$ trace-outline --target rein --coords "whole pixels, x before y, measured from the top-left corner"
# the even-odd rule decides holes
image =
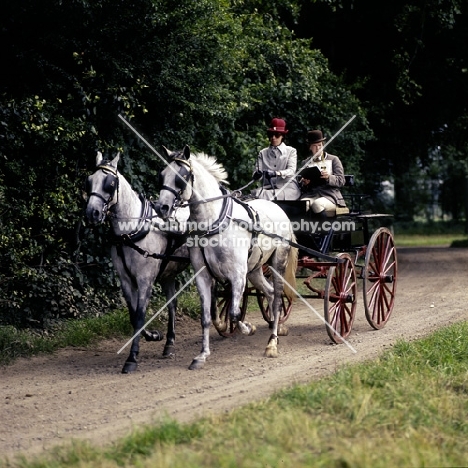
[[[327,255],[304,246],[277,234],[265,231],[263,227],[259,226],[258,221],[245,227],[245,220],[234,218],[230,218],[235,222],[245,228],[255,236],[262,234],[268,237],[277,239],[288,244],[293,247],[298,248],[314,256],[319,257],[334,263],[344,263],[346,260],[336,257]],[[235,201],[245,208],[248,212],[252,220],[253,218],[250,212],[255,211],[249,205],[235,198],[234,197],[234,201]],[[258,214],[257,217],[258,220]]]
[[[191,202],[183,202],[179,204],[179,207],[185,207],[187,206],[201,204],[210,202],[225,198],[230,197],[234,199],[238,199],[238,197],[242,196],[242,191],[256,181],[253,178],[249,183],[240,188],[233,191],[220,196],[210,198]],[[174,190],[165,186],[163,187],[174,193],[176,192]]]
[[[229,198],[244,207],[248,213],[252,221],[254,221],[254,215],[257,220],[259,215],[247,204],[237,198],[241,191],[256,181],[254,179],[247,184],[234,192],[229,192],[220,185],[221,192],[227,192],[219,196],[203,200],[199,200],[191,202],[180,202],[180,196],[184,189],[180,186],[178,191],[170,187],[164,185],[163,188],[173,193],[176,197],[175,201],[178,202],[178,207],[182,207],[206,203],[225,198]],[[298,248],[314,256],[319,257],[334,263],[342,263],[346,261],[340,258],[331,256],[317,251],[301,245],[280,235],[266,231],[258,225],[258,221],[245,228],[255,236],[262,234],[268,237],[277,239],[288,244],[293,247]],[[245,225],[245,221],[237,218],[232,218],[227,211],[227,204],[225,203],[220,217],[216,223],[215,228],[209,231],[199,233],[195,231],[195,235],[201,235],[205,236],[218,234],[226,218],[230,219],[240,225]],[[185,169],[182,173],[178,174],[183,183],[187,184],[187,179],[190,178],[193,185],[193,172],[190,164],[187,160],[179,158],[173,158],[177,163]]]

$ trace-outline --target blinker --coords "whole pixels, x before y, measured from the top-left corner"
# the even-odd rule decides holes
[[[187,184],[188,179],[191,173],[190,172],[186,165],[182,165],[180,169],[180,170],[176,176],[175,181],[175,186],[179,189],[181,190],[185,188]]]
[[[105,192],[113,195],[116,189],[116,185],[117,179],[114,175],[110,174],[109,173],[104,181],[103,188]]]

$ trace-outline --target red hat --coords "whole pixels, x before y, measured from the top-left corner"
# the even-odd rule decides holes
[[[286,130],[286,124],[285,120],[278,118],[273,118],[270,124],[270,128],[268,128],[268,132],[275,132],[283,134],[287,134],[289,130]]]

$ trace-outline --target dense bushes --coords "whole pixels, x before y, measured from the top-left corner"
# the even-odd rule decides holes
[[[336,146],[348,159],[348,168],[358,170],[362,144],[370,135],[362,108],[341,80],[330,72],[321,52],[311,50],[309,40],[297,40],[281,19],[259,9],[261,2],[236,2],[208,0],[182,0],[174,10],[172,3],[155,0],[68,2],[56,0],[8,0],[1,5],[2,62],[11,64],[0,79],[0,323],[44,327],[58,319],[99,314],[120,303],[119,284],[110,263],[106,227],[85,228],[81,195],[84,177],[93,170],[97,148],[110,157],[119,149],[122,153],[120,168],[136,190],[151,195],[157,194],[156,177],[159,161],[116,117],[120,112],[133,122],[155,146],[180,147],[185,143],[215,155],[227,167],[233,188],[248,181],[258,148],[265,145],[265,128],[272,115],[286,117],[291,127],[290,142],[305,156],[304,139],[306,128],[318,124],[331,134],[355,113],[354,132],[343,134]],[[281,7],[292,19],[298,10],[279,1]]]

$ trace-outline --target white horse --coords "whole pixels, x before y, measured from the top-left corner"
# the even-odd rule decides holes
[[[189,369],[201,369],[210,353],[209,343],[210,311],[212,300],[212,286],[216,280],[231,283],[232,297],[229,313],[231,321],[245,334],[252,334],[255,330],[250,324],[239,320],[240,312],[239,305],[247,280],[266,295],[273,318],[270,324],[272,331],[265,353],[266,357],[278,357],[278,325],[283,291],[292,299],[294,295],[297,260],[297,250],[284,241],[295,241],[291,224],[284,211],[271,201],[263,200],[254,200],[244,203],[231,196],[220,183],[226,183],[227,174],[223,167],[212,157],[202,154],[190,154],[190,149],[186,146],[183,151],[173,152],[165,149],[170,164],[160,173],[162,186],[156,208],[162,219],[171,216],[176,208],[186,202],[190,209],[189,225],[191,234],[187,241],[192,265],[197,273],[196,284],[201,298],[203,341],[201,353],[193,359]],[[262,267],[267,264],[272,273],[270,282],[264,276]]]
[[[149,202],[135,193],[126,179],[117,170],[119,154],[112,160],[104,160],[99,151],[96,160],[97,171],[87,178],[86,187],[87,200],[86,216],[89,223],[94,225],[102,223],[107,219],[110,223],[114,242],[111,251],[113,264],[120,277],[123,294],[129,308],[130,320],[136,335],[132,342],[129,354],[121,373],[129,373],[137,370],[137,359],[139,352],[140,331],[147,341],[159,341],[164,338],[161,332],[144,330],[146,311],[155,281],[159,282],[168,300],[175,295],[175,276],[189,265],[188,250],[184,238],[159,230],[158,223],[162,225],[163,221],[159,218]],[[162,357],[170,357],[174,356],[176,299],[167,305],[169,315],[166,342]]]

